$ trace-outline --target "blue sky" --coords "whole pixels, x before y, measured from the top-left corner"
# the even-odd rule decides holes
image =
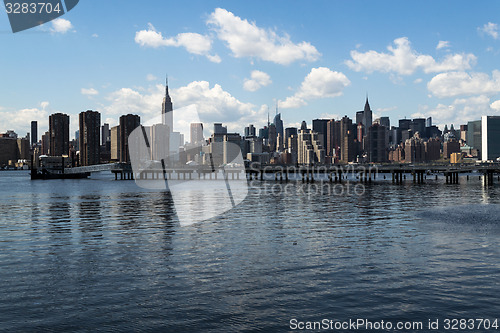
[[[367,92],[375,116],[389,116],[393,125],[401,118],[432,116],[437,125],[452,124],[459,125],[486,115],[500,114],[500,34],[499,23],[500,1],[484,1],[479,4],[468,1],[198,1],[155,1],[81,0],[77,7],[60,19],[26,31],[13,34],[3,7],[0,16],[1,61],[0,72],[0,132],[12,129],[22,136],[27,132],[31,120],[39,120],[39,132],[47,131],[49,114],[59,112],[71,114],[71,131],[77,130],[77,113],[89,109],[101,111],[103,121],[115,126],[121,114],[136,113],[147,119],[160,114],[166,73],[175,108],[196,104],[201,120],[207,123],[224,122],[232,130],[241,132],[250,122],[261,128],[266,122],[268,109],[273,117],[277,100],[286,126],[297,126],[303,119],[309,123],[316,118],[354,117],[357,110],[362,110]]]

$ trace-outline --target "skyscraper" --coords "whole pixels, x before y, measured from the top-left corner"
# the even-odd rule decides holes
[[[363,112],[362,123],[364,126],[366,132],[366,129],[372,125],[372,111],[369,104],[368,97],[367,95]]]
[[[227,128],[226,126],[222,126],[222,123],[214,123],[214,134],[227,134]]]
[[[344,115],[340,122],[340,136],[341,144],[340,146],[341,154],[340,158],[342,162],[346,163],[354,161],[356,156],[355,146],[354,142],[355,134],[355,125],[353,126],[351,119]]]
[[[368,149],[367,148],[369,162],[378,163],[382,163],[387,161],[387,151],[388,143],[387,128],[384,126],[378,124],[374,124],[368,128],[367,136],[368,138],[367,142],[369,142]]]
[[[105,123],[101,128],[101,145],[106,145],[106,142],[110,141],[110,134],[111,136],[109,124]]]
[[[88,110],[79,114],[79,137],[80,159],[80,165],[85,166],[99,164],[100,160],[100,113],[96,111]]]
[[[124,115],[120,117],[120,123],[119,127],[120,131],[120,140],[119,138],[120,147],[119,151],[120,155],[120,162],[130,162],[130,154],[128,144],[128,138],[131,132],[140,125],[140,118],[138,115],[128,114],[129,115]]]
[[[68,115],[60,113],[56,113],[49,116],[49,156],[60,156],[69,154],[69,125],[70,119]]]
[[[36,144],[38,142],[37,125],[37,121],[31,121],[31,144],[32,146]]]
[[[500,157],[500,141],[497,139],[500,138],[500,116],[481,116],[481,133],[482,149],[481,153],[483,161],[490,160],[495,160]]]
[[[276,136],[281,135],[282,138],[284,135],[283,121],[282,121],[280,112],[279,114],[278,112],[275,117],[273,122],[276,128]]]
[[[251,124],[247,127],[245,127],[245,137],[249,137],[256,136],[256,129],[253,124]]]
[[[469,121],[467,127],[468,127],[467,136],[467,145],[479,151],[479,154],[482,150],[481,125],[481,120],[476,120],[478,121]]]
[[[324,149],[326,149],[327,145],[327,131],[328,123],[329,119],[314,119],[312,122],[312,127],[313,131],[319,134],[318,137],[321,144]]]
[[[203,134],[203,124],[201,123],[191,123],[190,126],[190,143],[193,145],[197,143],[201,143],[204,139]]]
[[[170,132],[173,132],[173,106],[171,98],[169,95],[168,84],[168,78],[167,76],[166,81],[165,96],[163,100],[162,107],[162,122],[164,125],[168,125],[170,129]]]

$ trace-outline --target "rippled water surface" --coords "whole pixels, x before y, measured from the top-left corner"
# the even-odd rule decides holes
[[[324,191],[325,186],[296,183],[253,182],[248,198],[231,211],[205,222],[181,227],[176,219],[173,203],[169,193],[140,189],[131,181],[115,181],[107,174],[84,180],[29,181],[28,173],[1,171],[0,176],[1,201],[0,207],[0,331],[152,331],[181,332],[290,331],[289,319],[307,320],[364,318],[375,320],[426,320],[437,318],[496,318],[500,313],[500,182],[485,188],[477,176],[454,185],[447,185],[441,180],[430,180],[420,185],[409,181],[402,185],[393,185],[387,180],[367,185],[363,195]]]

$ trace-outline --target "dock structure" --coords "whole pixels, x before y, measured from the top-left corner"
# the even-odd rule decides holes
[[[186,166],[171,168],[152,168],[134,172],[130,163],[111,163],[97,165],[69,168],[65,168],[63,172],[67,175],[88,174],[94,172],[111,171],[115,176],[115,180],[132,180],[136,179],[145,180],[195,180],[242,179],[267,181],[271,180],[283,182],[293,180],[309,183],[320,180],[335,183],[340,183],[350,177],[362,183],[369,183],[373,182],[382,175],[385,180],[387,174],[391,174],[393,184],[403,184],[407,177],[411,177],[414,184],[423,184],[427,177],[433,175],[437,179],[438,175],[444,175],[446,184],[459,184],[461,174],[476,172],[480,174],[485,185],[493,185],[495,174],[500,181],[500,164],[486,165],[460,165],[462,166],[424,164],[412,165],[400,164],[396,165],[392,164],[377,165],[371,164],[341,165],[271,165],[251,164],[244,168],[212,168],[208,166]],[[465,178],[469,181],[469,175]]]

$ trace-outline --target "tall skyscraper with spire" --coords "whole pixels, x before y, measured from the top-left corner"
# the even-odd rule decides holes
[[[173,106],[171,98],[169,95],[168,86],[168,75],[166,78],[166,85],[165,96],[163,100],[162,107],[162,123],[169,126],[169,131],[173,133]]]
[[[369,104],[368,100],[368,96],[366,96],[366,100],[363,112],[363,126],[364,124],[366,131],[372,124],[372,111]]]

